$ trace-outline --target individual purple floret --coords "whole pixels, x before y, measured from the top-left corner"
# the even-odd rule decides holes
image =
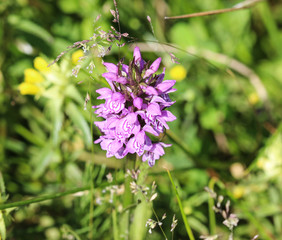
[[[153,143],[146,133],[152,134],[156,136],[164,132],[165,129],[169,129],[167,122],[173,121],[177,118],[171,112],[166,109],[175,103],[169,97],[168,93],[176,91],[173,87],[176,81],[174,80],[163,80],[165,75],[164,70],[160,75],[156,74],[161,62],[161,58],[156,59],[151,65],[142,59],[140,51],[138,47],[134,48],[133,60],[128,65],[122,64],[104,63],[108,72],[102,74],[109,84],[111,88],[102,88],[95,91],[101,95],[97,99],[104,99],[105,103],[92,107],[98,109],[94,112],[106,120],[94,123],[104,135],[100,136],[94,143],[100,143],[102,149],[107,151],[106,157],[124,158],[128,153],[132,154],[136,153],[139,157],[143,155],[142,160],[147,162],[152,167],[155,163],[155,161],[165,154],[163,147],[167,147],[171,145],[160,142]]]

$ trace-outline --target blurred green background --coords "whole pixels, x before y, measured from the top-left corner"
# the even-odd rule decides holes
[[[166,71],[166,79],[176,79],[177,92],[170,95],[176,101],[171,110],[178,120],[169,124],[171,128],[163,139],[167,143],[173,143],[172,147],[166,149],[166,154],[149,172],[148,185],[155,179],[159,196],[154,202],[154,207],[160,217],[165,211],[171,220],[174,213],[180,221],[174,232],[174,239],[187,239],[175,197],[164,167],[170,168],[183,201],[184,209],[196,237],[209,234],[208,195],[204,190],[212,177],[219,179],[214,190],[231,198],[231,208],[238,216],[240,221],[234,232],[235,239],[250,239],[259,233],[261,239],[282,239],[282,109],[282,3],[278,1],[263,1],[249,9],[217,15],[177,20],[164,20],[165,17],[232,7],[239,1],[200,0],[191,1],[177,0],[119,0],[118,5],[122,32],[127,32],[133,38],[125,39],[126,45],[120,50],[115,46],[105,60],[117,63],[120,56],[130,59],[132,55],[132,44],[137,44],[143,53],[143,58],[151,61],[160,56]],[[97,103],[95,89],[106,85],[101,76],[104,70],[100,63],[95,63],[96,67],[92,73],[81,71],[77,77],[70,75],[77,62],[75,58],[76,49],[65,54],[60,61],[51,67],[52,74],[38,71],[44,79],[41,96],[21,95],[18,87],[24,80],[24,70],[34,67],[34,59],[39,56],[49,63],[75,42],[90,38],[98,25],[106,32],[114,25],[110,9],[114,9],[112,0],[1,0],[0,5],[0,173],[1,203],[18,201],[44,194],[64,191],[71,188],[85,186],[93,179],[95,187],[95,201],[93,223],[94,239],[113,239],[110,214],[114,204],[107,202],[103,185],[106,181],[106,176],[110,171],[118,179],[124,160],[105,159],[105,154],[98,145],[92,145],[92,138],[97,139],[100,133],[91,123],[96,119],[90,106]],[[0,212],[0,233],[6,225],[7,239],[89,239],[89,206],[92,202],[87,194],[68,196],[15,209],[10,213]],[[222,223],[223,219],[218,215],[216,231],[223,239],[227,239],[229,231]],[[162,239],[161,232],[157,229],[142,239]],[[171,221],[167,219],[162,227],[169,233]],[[180,64],[172,63],[170,53],[174,53]],[[153,31],[148,20],[147,16],[151,16]],[[86,104],[85,99],[89,93],[91,100]],[[101,19],[93,24],[99,14]],[[94,162],[94,169],[91,176],[91,167]],[[103,204],[99,203],[98,199],[104,199]],[[134,239],[141,239],[142,234]]]

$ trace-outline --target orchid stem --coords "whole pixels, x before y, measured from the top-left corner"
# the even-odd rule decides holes
[[[125,190],[123,200],[123,208],[128,210],[123,213],[121,221],[120,230],[121,228],[121,233],[123,236],[127,236],[129,235],[129,231],[130,223],[129,225],[130,217],[130,209],[132,208],[128,208],[132,203],[133,196],[131,192],[130,186],[131,178],[132,177],[128,176],[125,179],[124,186],[125,184]],[[126,162],[125,168],[124,170],[126,175],[127,170],[133,170],[134,168],[136,156],[136,154],[130,154],[126,156]]]

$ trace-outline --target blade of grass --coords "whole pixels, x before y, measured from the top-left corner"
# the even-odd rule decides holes
[[[71,194],[77,193],[80,192],[87,190],[91,189],[90,188],[89,186],[85,186],[87,187],[82,187],[69,190],[64,192],[48,194],[43,196],[37,197],[31,199],[20,201],[14,202],[12,203],[0,204],[0,210],[2,210],[10,208],[23,206],[28,205],[34,203],[40,202],[57,198]]]
[[[214,199],[210,196],[208,200],[209,212],[209,223],[210,231],[210,235],[215,235],[216,233],[216,222],[215,213],[213,209],[214,203]],[[210,187],[208,188],[212,190],[214,189],[214,185],[216,181],[216,179],[214,178],[212,178],[209,183],[208,187]]]
[[[193,233],[189,224],[188,223],[186,216],[183,209],[182,203],[179,196],[178,192],[171,175],[169,170],[167,170],[168,175],[174,190],[177,198],[178,203],[182,217],[186,230],[186,231],[188,235],[190,240],[195,240]]]
[[[272,13],[268,2],[266,0],[264,3],[259,5],[258,8],[258,10],[261,16],[263,22],[268,32],[270,38],[270,42],[274,49],[275,49],[275,53],[281,57],[282,57],[281,40],[282,40],[281,37],[278,26],[277,25],[273,17],[273,13]]]
[[[94,162],[88,162],[86,166],[90,168],[90,178],[89,176],[90,184],[90,190],[89,195],[90,199],[89,214],[89,230],[90,228],[89,234],[89,238],[92,239],[93,237],[93,226],[94,208],[94,187],[95,189],[94,182],[94,173],[93,175],[94,169]],[[93,119],[93,110],[92,112],[89,108],[90,118],[90,124],[91,142],[91,152],[93,156],[94,154],[93,133],[93,123],[92,125]],[[90,93],[89,99],[89,103],[91,104],[87,105],[91,108],[92,104],[91,92],[92,92],[90,79],[89,78],[88,85],[88,89]]]
[[[115,209],[113,209],[112,212],[113,230],[114,240],[119,240],[118,226],[117,221],[117,214]]]

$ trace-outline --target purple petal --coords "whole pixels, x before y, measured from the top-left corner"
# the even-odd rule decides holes
[[[113,92],[111,89],[107,88],[100,88],[102,89],[98,89],[95,91],[101,95],[102,96],[97,97],[97,99],[106,99],[111,97]]]
[[[176,82],[176,80],[166,80],[164,81],[158,85],[157,86],[156,88],[162,93],[164,93],[168,91],[168,90],[172,88],[172,87]]]
[[[149,152],[146,152],[142,157],[142,161],[144,162],[148,160]]]
[[[140,62],[142,58],[141,55],[141,53],[139,47],[135,47],[133,55],[134,56],[135,64],[138,62]]]
[[[145,94],[152,95],[159,95],[159,94],[155,88],[151,86],[148,86],[145,91],[147,93]]]
[[[115,94],[114,92],[111,99],[114,101],[120,102],[121,103],[125,103],[126,100],[125,99],[124,95],[119,92],[115,92]]]
[[[103,140],[100,144],[100,145],[103,151],[104,150],[108,150],[108,147],[113,140],[107,139],[103,139]]]
[[[161,115],[162,114],[160,108],[160,106],[156,103],[151,103],[148,105],[147,112],[148,113],[154,116],[159,115]]]
[[[157,58],[152,64],[148,70],[147,69],[144,75],[144,78],[150,77],[151,75],[157,71],[159,67],[161,62],[161,58]]]
[[[92,107],[93,109],[98,108],[100,108],[104,106],[104,104],[101,104],[97,105],[93,105]]]
[[[110,151],[108,150],[106,154],[106,157],[109,158],[114,156],[114,154]]]
[[[159,96],[153,96],[151,100],[151,103],[155,102],[160,103],[165,103],[166,101],[162,98]]]
[[[146,137],[145,132],[146,131],[142,130],[137,134],[136,134],[135,138],[137,139],[135,140],[139,142],[137,143],[144,144],[145,140],[145,135]]]
[[[139,122],[136,122],[137,118],[137,114],[135,113],[130,113],[125,117],[119,120],[119,121],[117,124],[117,126],[115,132],[117,138],[120,139],[129,138],[132,133],[134,134],[138,133],[140,129],[140,125]]]
[[[154,73],[155,73],[152,69],[148,69],[147,71],[146,69],[144,76],[143,77],[144,79],[149,77]]]
[[[154,130],[151,126],[147,125],[145,125],[142,129],[145,131],[154,135],[157,136],[160,134]]]
[[[164,147],[168,147],[172,146],[172,144],[168,144],[161,142],[158,143],[160,144]]]
[[[152,167],[155,165],[155,159],[154,158],[150,158],[148,161],[149,166]]]
[[[129,152],[123,147],[121,148],[116,152],[115,157],[118,159],[124,158],[127,154]]]
[[[167,129],[169,129],[169,127],[166,122],[162,117],[158,117],[155,126],[157,129],[158,130],[161,132],[163,132],[163,126]]]
[[[127,75],[128,73],[129,66],[124,64],[122,64],[122,71],[124,71]]]
[[[132,134],[136,135],[140,130],[141,126],[140,128],[140,124],[137,120],[137,122],[135,122],[134,127],[132,131]]]
[[[102,76],[103,77],[107,80],[112,81],[117,81],[117,74],[110,72],[106,72],[108,73],[103,73]]]
[[[108,129],[113,128],[115,128],[119,120],[118,118],[109,118],[106,120],[106,124],[105,124]]]
[[[155,165],[155,157],[153,153],[151,152],[147,152],[143,155],[142,160],[143,162],[148,161],[149,166],[151,167]]]
[[[134,153],[136,152],[136,148],[135,150],[134,145],[135,138],[131,138],[128,142],[126,146],[126,148],[128,152],[133,154]]]
[[[157,71],[160,65],[162,59],[161,58],[160,56],[159,58],[158,58],[154,61],[150,67],[150,69],[152,69],[155,73]]]
[[[163,72],[157,76],[156,85],[160,84],[163,80],[165,75],[165,68],[163,68]]]
[[[140,110],[141,108],[142,110],[143,99],[139,97],[136,97],[135,99],[134,97],[133,104],[136,108]]]
[[[135,136],[128,141],[127,145],[127,149],[130,153],[134,153],[136,152],[140,157],[144,152],[144,148],[145,136],[146,136],[144,131],[141,131],[137,133],[136,136]]]
[[[122,84],[126,84],[128,82],[126,78],[124,77],[119,77],[114,81],[121,83]]]
[[[169,93],[177,91],[177,89],[173,88],[172,88],[165,93]]]
[[[157,155],[161,156],[165,154],[163,147],[160,145],[162,144],[156,143],[153,150],[152,148],[151,151],[152,152],[156,155]]]
[[[126,116],[127,121],[131,124],[135,123],[137,119],[137,114],[135,113],[131,113]]]
[[[112,72],[113,73],[118,74],[118,66],[112,63],[110,63],[104,62],[103,65],[107,68],[108,72]]]
[[[123,143],[119,141],[113,141],[110,146],[110,151],[115,154],[123,145]]]
[[[97,121],[93,123],[101,130],[103,130],[103,129],[105,125],[105,121]]]
[[[146,135],[145,136],[144,150],[148,150],[151,149],[152,145],[152,142],[150,138]]]
[[[102,139],[100,136],[98,139],[94,141],[95,144],[99,143],[103,140]]]
[[[163,112],[162,110],[161,118],[162,118],[166,121],[170,122],[176,120],[177,119],[170,111],[164,110]]]

